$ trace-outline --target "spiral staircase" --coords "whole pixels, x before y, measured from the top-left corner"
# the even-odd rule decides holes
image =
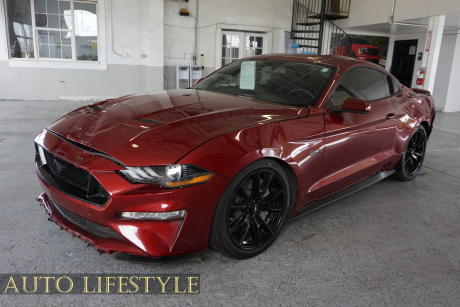
[[[352,41],[348,34],[335,24],[333,20],[348,18],[350,4],[350,0],[293,0],[293,10],[291,32],[292,48],[296,48],[300,53],[309,54],[328,55],[335,54],[345,56],[350,56]]]

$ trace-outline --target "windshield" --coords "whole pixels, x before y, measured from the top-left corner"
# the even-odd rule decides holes
[[[249,97],[285,105],[300,106],[315,105],[325,88],[332,78],[336,70],[335,67],[319,64],[301,62],[297,61],[279,60],[249,60],[245,61],[238,61],[231,64],[214,73],[191,88],[195,89]]]

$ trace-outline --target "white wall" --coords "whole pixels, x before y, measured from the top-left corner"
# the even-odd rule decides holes
[[[444,109],[446,102],[449,86],[458,86],[459,82],[451,81],[451,73],[454,54],[455,45],[457,40],[457,36],[450,34],[444,34],[442,40],[441,48],[435,81],[434,89],[432,94],[435,100],[436,106],[437,109],[442,110]]]
[[[459,87],[460,81],[460,30],[455,34],[456,40],[454,50],[454,57],[452,62],[450,75],[449,78],[450,82],[448,87],[446,101],[444,110],[447,112],[460,112],[460,85]]]
[[[89,70],[82,67],[76,69],[71,67],[82,63],[60,64],[49,61],[39,61],[33,60],[29,62],[8,59],[7,48],[4,14],[0,12],[0,99],[29,99],[46,100],[77,96],[82,97],[114,97],[139,92],[163,90],[163,53],[164,31],[163,24],[164,0],[99,0],[98,4],[99,42],[99,60],[106,63],[105,67],[93,67]],[[127,53],[128,57],[123,57],[117,54]],[[34,66],[40,65],[45,67],[26,67],[27,65]]]
[[[230,1],[224,0],[199,0],[197,13],[197,0],[191,0],[187,3],[183,1],[165,0],[164,7],[165,40],[164,47],[165,65],[168,71],[168,88],[174,88],[173,75],[172,71],[176,65],[193,65],[192,58],[194,54],[196,19],[191,16],[179,16],[180,8],[186,8],[194,16],[198,16],[198,21],[197,65],[201,65],[200,55],[204,54],[205,60],[204,64],[206,73],[214,71],[216,67],[216,35],[220,28],[229,28],[222,25],[234,25],[247,30],[251,30],[255,28],[268,28],[271,32],[271,46],[272,52],[284,52],[284,31],[290,31],[292,12],[292,0],[234,0]]]

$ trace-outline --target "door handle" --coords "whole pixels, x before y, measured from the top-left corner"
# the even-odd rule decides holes
[[[386,115],[386,119],[390,120],[395,118],[395,114],[394,113],[390,113]]]

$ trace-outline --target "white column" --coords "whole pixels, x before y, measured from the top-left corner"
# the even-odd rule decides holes
[[[445,15],[430,17],[429,21],[429,25],[428,29],[422,66],[427,68],[425,79],[424,83],[423,88],[431,92],[432,93],[434,88],[435,80],[441,46],[442,39],[445,21]]]
[[[449,80],[450,80],[449,85],[447,92],[446,101],[444,109],[445,112],[460,112],[460,85],[459,87],[460,81],[460,31],[458,31],[456,37],[456,42],[455,46],[451,72]]]

